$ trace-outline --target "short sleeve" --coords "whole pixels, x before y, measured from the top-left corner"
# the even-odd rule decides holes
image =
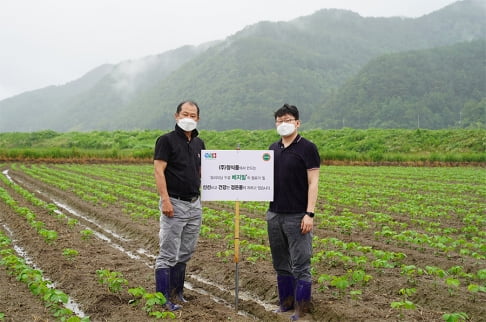
[[[156,142],[154,153],[154,160],[158,160],[169,161],[170,149],[171,151],[169,142],[168,137],[167,135],[163,135],[158,138]]]
[[[307,147],[305,151],[305,164],[307,169],[313,169],[320,168],[320,157],[318,151],[318,150],[315,144],[309,141]]]

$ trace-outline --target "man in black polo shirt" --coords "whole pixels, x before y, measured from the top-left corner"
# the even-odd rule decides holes
[[[274,200],[270,202],[267,214],[267,225],[273,265],[276,272],[280,306],[277,312],[284,312],[295,308],[295,312],[292,316],[293,321],[304,315],[307,307],[310,302],[312,277],[310,271],[310,262],[312,255],[312,235],[314,212],[317,199],[320,162],[320,158],[315,144],[298,135],[300,124],[298,107],[286,104],[274,113],[278,133],[282,138],[268,148],[274,151]]]
[[[200,184],[201,150],[205,149],[204,143],[199,137],[196,128],[200,112],[197,103],[190,101],[184,101],[178,105],[175,115],[176,124],[175,130],[159,137],[156,143],[154,155],[154,162],[156,186],[160,196],[159,207],[161,212],[159,238],[159,253],[156,259],[155,268],[156,291],[163,293],[167,300],[166,306],[168,310],[176,310],[181,308],[170,300],[173,292],[179,301],[186,302],[183,296],[183,289],[185,278],[186,265],[192,256],[196,246],[202,221],[202,208],[199,196],[200,192]]]

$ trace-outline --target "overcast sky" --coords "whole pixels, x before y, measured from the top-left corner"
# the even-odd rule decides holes
[[[104,63],[116,64],[122,61],[157,54],[186,45],[198,45],[204,42],[226,38],[247,26],[262,21],[288,21],[301,16],[309,15],[320,9],[335,8],[352,10],[365,17],[388,17],[392,16],[419,17],[447,6],[457,0],[319,0],[184,0],[0,0],[0,100],[26,91],[53,85],[61,85],[80,77],[92,69]]]

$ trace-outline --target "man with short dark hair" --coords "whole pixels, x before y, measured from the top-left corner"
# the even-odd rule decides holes
[[[201,150],[205,149],[204,143],[199,137],[196,128],[199,117],[199,107],[195,101],[183,101],[178,105],[174,116],[176,121],[175,130],[161,136],[157,140],[154,153],[154,165],[156,185],[160,197],[159,206],[161,212],[159,238],[159,253],[155,262],[155,270],[156,292],[161,292],[167,299],[166,308],[171,311],[177,310],[181,307],[170,300],[173,292],[181,302],[187,302],[183,296],[183,289],[185,278],[186,265],[194,253],[198,238],[202,221],[202,209],[200,197],[200,186]]]
[[[276,128],[282,139],[270,145],[269,149],[274,151],[274,200],[270,202],[267,214],[267,226],[273,266],[277,274],[277,281],[280,306],[277,312],[283,312],[296,308],[291,320],[297,320],[304,315],[307,308],[310,303],[312,279],[310,269],[310,262],[312,255],[312,234],[315,206],[317,201],[320,160],[317,147],[310,141],[300,136],[297,129],[300,127],[299,112],[296,106],[285,104],[274,113]]]

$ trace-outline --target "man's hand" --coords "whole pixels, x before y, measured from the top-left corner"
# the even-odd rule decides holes
[[[172,204],[169,198],[162,200],[162,213],[166,216],[170,218],[174,216],[174,212]]]
[[[312,231],[313,227],[313,218],[307,215],[304,215],[301,222],[301,230],[302,234],[306,234]]]

